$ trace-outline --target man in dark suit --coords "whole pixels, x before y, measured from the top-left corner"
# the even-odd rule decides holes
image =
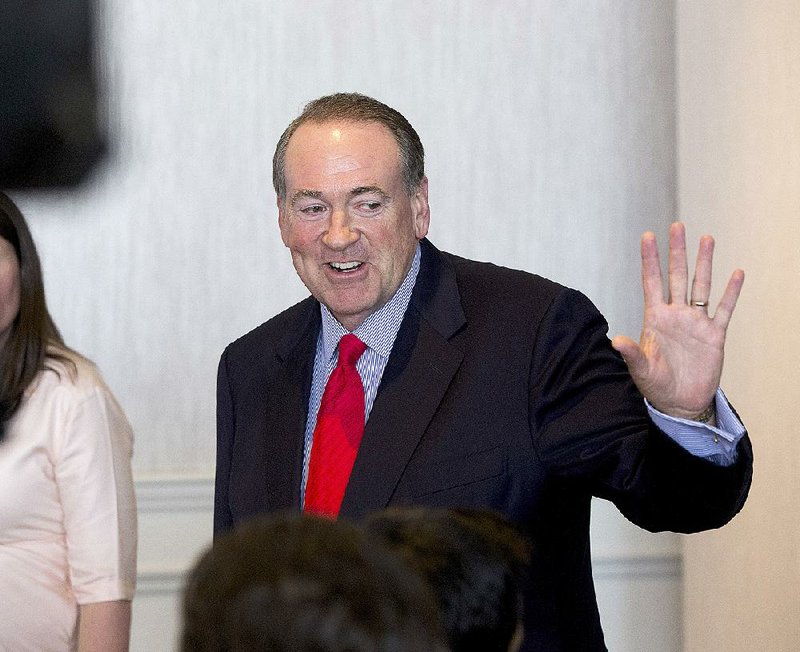
[[[368,346],[356,365],[363,385],[365,428],[337,514],[354,520],[389,505],[418,504],[491,508],[502,512],[532,538],[534,554],[526,593],[525,650],[605,650],[592,583],[588,534],[591,496],[609,499],[631,520],[646,529],[691,532],[723,525],[742,508],[749,486],[753,460],[746,432],[719,389],[725,333],[743,281],[743,272],[734,272],[713,317],[708,315],[713,239],[701,239],[694,279],[689,284],[683,226],[675,223],[670,229],[669,300],[664,300],[656,242],[649,232],[642,240],[645,317],[640,343],[621,336],[609,342],[606,321],[582,294],[535,275],[468,260],[439,251],[425,238],[430,218],[422,146],[415,131],[401,114],[373,99],[354,94],[339,94],[312,101],[279,140],[273,163],[281,234],[299,275],[312,295],[231,344],[221,358],[218,380],[218,442],[214,532],[221,532],[258,513],[304,507],[323,391],[336,362],[339,339],[351,331]]]

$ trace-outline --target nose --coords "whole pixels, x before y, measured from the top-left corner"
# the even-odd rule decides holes
[[[332,250],[342,250],[359,240],[360,234],[357,230],[353,228],[353,218],[344,210],[337,209],[332,211],[328,227],[322,237],[323,243]]]

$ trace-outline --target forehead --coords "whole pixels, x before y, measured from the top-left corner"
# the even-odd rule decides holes
[[[305,185],[307,179],[342,178],[349,176],[373,177],[374,182],[380,177],[400,175],[402,157],[398,146],[390,131],[382,124],[375,122],[328,121],[324,122],[307,122],[300,125],[289,140],[285,159],[287,186]]]

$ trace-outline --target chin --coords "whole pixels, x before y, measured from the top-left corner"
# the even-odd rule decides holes
[[[376,310],[380,305],[375,301],[369,301],[362,292],[357,295],[346,298],[328,295],[324,297],[322,301],[330,310],[333,314],[342,316],[346,318],[354,318],[360,315],[367,315]]]

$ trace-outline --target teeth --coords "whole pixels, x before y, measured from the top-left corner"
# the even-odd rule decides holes
[[[330,266],[339,271],[348,271],[357,268],[362,263],[355,261],[353,262],[330,262]]]

